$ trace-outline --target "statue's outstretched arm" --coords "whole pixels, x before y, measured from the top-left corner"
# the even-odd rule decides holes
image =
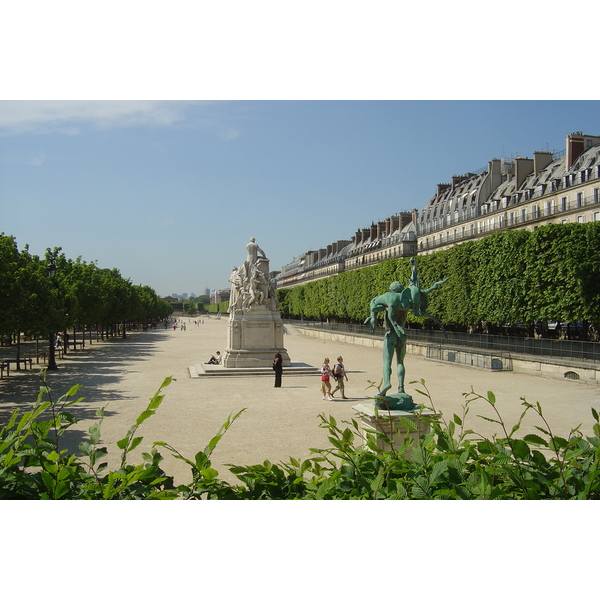
[[[440,285],[444,283],[449,279],[447,278],[444,279],[436,282],[429,288],[425,290],[421,290],[423,291],[421,292],[426,294],[434,290]]]

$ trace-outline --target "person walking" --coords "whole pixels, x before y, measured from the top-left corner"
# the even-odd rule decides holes
[[[323,395],[323,400],[331,400],[331,385],[330,381],[331,371],[329,364],[330,361],[329,358],[325,358],[323,364],[321,368],[321,380],[322,384],[321,387]]]
[[[279,352],[275,354],[273,365],[273,369],[275,372],[275,382],[274,387],[281,387],[282,373],[283,367],[282,360],[282,356]]]
[[[345,395],[344,382],[344,378],[348,380],[343,362],[343,358],[339,356],[333,370],[333,376],[337,384],[335,388],[331,393],[331,398],[335,398],[334,397],[335,392],[339,390],[341,394],[342,399],[348,399]]]

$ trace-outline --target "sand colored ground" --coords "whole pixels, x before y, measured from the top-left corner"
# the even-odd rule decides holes
[[[215,378],[191,379],[188,366],[206,361],[216,350],[224,351],[227,337],[227,319],[205,318],[203,324],[195,324],[193,319],[185,319],[187,330],[160,328],[146,332],[132,332],[128,337],[94,344],[59,361],[60,370],[48,373],[48,380],[55,396],[62,394],[75,384],[82,384],[83,401],[71,410],[80,419],[65,441],[72,450],[85,437],[99,407],[106,407],[106,416],[102,426],[102,440],[108,447],[112,466],[120,460],[115,442],[122,438],[165,378],[170,375],[177,379],[166,389],[166,397],[156,415],[144,422],[137,433],[145,438],[133,457],[134,461],[156,441],[168,442],[189,459],[205,446],[229,415],[246,410],[222,439],[213,455],[213,466],[225,480],[236,481],[224,465],[257,464],[267,459],[274,462],[310,457],[310,447],[328,448],[326,431],[319,427],[318,413],[331,414],[339,421],[355,418],[353,406],[366,402],[374,390],[369,390],[369,381],[381,381],[381,350],[306,337],[288,325],[284,341],[292,361],[320,366],[325,356],[333,362],[341,354],[347,367],[349,380],[346,385],[348,400],[324,401],[321,397],[319,376],[283,376],[283,388],[273,388],[273,377]],[[498,409],[510,428],[523,410],[520,397],[542,405],[545,416],[555,433],[564,435],[581,423],[584,433],[592,433],[591,406],[600,411],[600,387],[576,381],[544,379],[538,376],[503,372],[492,372],[438,362],[408,355],[406,359],[407,381],[425,379],[436,408],[449,418],[453,413],[462,414],[463,393],[495,391]],[[16,373],[0,382],[0,422],[5,423],[14,407],[27,408],[35,399],[41,381],[35,373]],[[471,407],[467,427],[488,436],[499,429],[494,425],[478,418],[477,414],[494,416],[489,407],[480,402]],[[189,479],[189,467],[162,451],[166,471],[174,475],[178,484]],[[535,432],[535,425],[545,426],[540,420],[528,415],[521,432]],[[428,404],[427,399],[415,392],[416,385],[407,385],[408,390],[417,400]]]

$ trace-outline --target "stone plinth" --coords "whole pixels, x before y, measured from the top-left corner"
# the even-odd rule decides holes
[[[279,311],[267,305],[258,305],[247,311],[237,311],[230,315],[228,331],[228,346],[226,350],[223,365],[227,368],[243,368],[272,367],[275,353],[279,352],[282,356],[284,367],[289,367],[291,363],[289,356],[283,344],[283,325]]]
[[[362,404],[352,407],[360,419],[360,429],[366,439],[366,433],[380,432],[389,437],[395,447],[399,448],[406,436],[413,438],[416,444],[421,436],[430,432],[431,428],[429,423],[422,417],[437,418],[440,414],[428,408],[412,411],[376,409],[375,404]],[[391,446],[376,436],[375,441],[380,450],[389,451]],[[413,422],[416,427],[416,431],[408,430],[401,421],[403,417]],[[410,455],[411,450],[407,453]]]

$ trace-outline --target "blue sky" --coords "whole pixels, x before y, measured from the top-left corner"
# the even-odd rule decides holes
[[[437,183],[448,182],[453,175],[483,168],[493,157],[530,156],[537,150],[563,150],[565,135],[574,131],[600,135],[600,102],[594,101],[126,101],[3,101],[0,102],[0,230],[16,237],[20,247],[28,243],[34,254],[43,254],[46,247],[61,246],[68,257],[96,261],[102,267],[115,267],[134,282],[151,285],[160,295],[226,287],[230,268],[243,262],[247,240],[253,235],[271,260],[271,269],[277,269],[299,254],[352,236],[357,229],[403,210],[421,209],[433,194]]]

